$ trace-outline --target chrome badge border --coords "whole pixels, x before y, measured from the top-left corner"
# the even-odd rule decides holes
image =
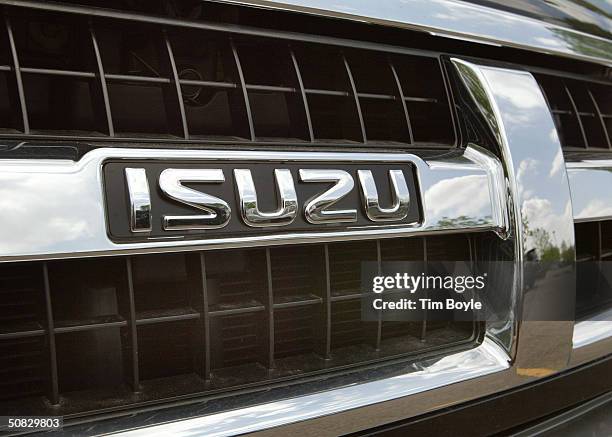
[[[503,197],[505,182],[500,160],[483,149],[471,145],[457,153],[429,159],[408,153],[247,151],[239,150],[185,150],[106,148],[94,149],[77,162],[66,160],[39,160],[17,159],[0,161],[0,196],[9,207],[0,219],[0,262],[8,261],[87,257],[92,256],[183,251],[337,241],[356,239],[377,239],[411,235],[415,233],[424,234],[478,231],[494,231],[504,236],[508,226],[508,214]],[[422,222],[408,225],[376,225],[338,231],[313,231],[252,236],[187,240],[171,238],[153,241],[129,243],[114,243],[108,235],[103,175],[103,164],[110,160],[166,161],[204,161],[327,162],[408,162],[414,165],[420,199]],[[472,187],[472,192],[463,193],[467,199],[476,194],[481,201],[458,204],[456,198],[444,194],[456,187]],[[454,214],[453,208],[462,212]]]

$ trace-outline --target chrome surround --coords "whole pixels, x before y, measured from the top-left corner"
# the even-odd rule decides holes
[[[188,436],[204,435],[210,437],[231,436],[259,431],[293,422],[307,420],[322,416],[360,408],[365,406],[387,401],[443,386],[480,377],[504,370],[509,367],[509,357],[499,346],[487,338],[479,347],[442,358],[421,368],[413,369],[405,374],[378,381],[366,382],[304,396],[200,417],[122,432],[120,434],[125,437]],[[311,431],[310,435],[322,435]]]
[[[145,170],[141,168],[125,168],[125,175],[128,192],[128,196],[130,205],[130,230],[135,233],[147,233],[151,232],[152,226],[151,201],[147,178]]]
[[[225,435],[255,431],[272,434],[320,435],[331,432],[338,434],[354,432],[404,419],[515,387],[564,370],[571,364],[573,325],[572,321],[546,322],[514,322],[503,326],[488,324],[485,338],[481,346],[407,369],[404,375],[225,412],[158,425],[124,433],[131,435],[163,435],[170,433],[181,435]],[[480,65],[453,58],[453,65],[498,141],[499,152],[503,159],[503,168],[495,164],[498,160],[471,144],[463,155],[469,170],[473,166],[484,169],[494,183],[488,186],[493,193],[489,197],[498,207],[494,221],[506,224],[506,242],[513,247],[515,269],[513,283],[514,296],[510,304],[509,321],[529,311],[541,309],[557,311],[552,302],[559,301],[573,309],[575,297],[572,293],[555,294],[555,281],[568,281],[567,271],[559,267],[528,291],[524,285],[524,269],[533,253],[538,254],[536,241],[526,229],[530,226],[544,227],[546,223],[553,223],[560,233],[553,242],[574,248],[573,220],[570,190],[561,148],[550,112],[538,85],[530,73]],[[429,168],[458,168],[446,162],[433,160],[427,162]],[[468,373],[455,380],[449,378],[455,371]],[[425,196],[425,206],[435,198]]]
[[[4,212],[0,220],[0,261],[10,261],[54,258],[236,247],[343,240],[356,238],[367,239],[389,238],[416,233],[430,234],[443,232],[492,231],[505,235],[507,210],[491,193],[506,184],[504,180],[496,180],[502,172],[489,168],[502,165],[491,154],[475,146],[470,146],[468,154],[448,156],[429,161],[408,153],[294,152],[220,150],[178,150],[99,148],[88,153],[78,162],[63,160],[0,160],[0,197]],[[216,238],[205,240],[178,240],[170,238],[136,243],[114,243],[108,238],[105,217],[102,168],[103,162],[110,160],[172,160],[209,162],[254,161],[277,162],[387,162],[412,163],[416,169],[423,213],[423,222],[410,225],[376,225],[339,231],[280,232],[276,234],[244,237]],[[444,194],[455,188],[462,190],[451,199]],[[178,177],[189,179],[184,173],[174,174],[174,186]],[[20,229],[30,229],[29,235],[22,235]],[[194,203],[202,201],[200,192],[197,198],[193,198]],[[472,199],[468,204],[459,199]]]
[[[563,153],[552,117],[538,83],[529,72],[480,65],[454,58],[451,60],[477,108],[498,142],[508,183],[508,202],[511,206],[511,228],[514,232],[514,250],[515,264],[514,287],[519,320],[527,320],[511,328],[515,332],[520,327],[522,341],[517,343],[517,354],[529,354],[530,350],[539,349],[543,340],[550,344],[558,344],[559,340],[564,340],[556,349],[532,358],[532,366],[558,371],[566,367],[571,351],[571,337],[573,330],[573,322],[567,320],[566,311],[575,307],[575,292],[553,293],[546,280],[527,291],[525,285],[525,271],[531,261],[538,262],[542,253],[535,230],[548,236],[550,244],[557,247],[560,253],[563,248],[575,252],[574,226],[569,182],[563,158]],[[575,285],[574,270],[570,271],[560,267],[550,267],[551,273]],[[558,321],[538,322],[533,313],[550,311],[545,319]],[[552,309],[551,298],[557,301]],[[555,318],[554,310],[559,312],[558,319]],[[548,329],[542,329],[544,323]]]
[[[280,206],[276,211],[270,212],[261,212],[258,207],[257,195],[250,169],[234,169],[234,175],[239,198],[241,215],[245,224],[254,227],[269,227],[289,224],[295,220],[298,210],[298,204],[297,195],[290,170],[286,169],[275,169],[274,171],[278,196],[280,201]]]
[[[392,190],[392,196],[393,202],[390,208],[382,208],[380,205],[378,191],[371,170],[358,170],[358,177],[361,190],[362,200],[366,215],[372,222],[380,222],[401,220],[405,218],[409,211],[410,196],[403,172],[400,170],[389,170],[389,179]]]
[[[324,0],[216,0],[222,2],[283,10],[337,18],[427,32],[431,34],[483,44],[512,47],[602,64],[608,66],[612,66],[612,41],[604,38],[535,19],[488,7],[455,0],[387,0],[369,1],[339,0],[331,2]]]
[[[230,219],[231,210],[227,202],[214,196],[190,188],[183,185],[184,182],[196,182],[221,183],[225,181],[225,177],[221,169],[177,169],[169,168],[162,171],[159,177],[159,187],[164,194],[172,199],[202,211],[201,215],[166,215],[162,216],[164,230],[216,229],[224,227]]]
[[[357,209],[335,210],[329,209],[352,191],[354,187],[354,181],[351,175],[347,172],[343,170],[331,169],[299,169],[299,177],[302,182],[334,183],[333,185],[326,191],[315,196],[307,201],[304,207],[304,216],[308,222],[314,224],[337,223],[351,223],[357,221]]]

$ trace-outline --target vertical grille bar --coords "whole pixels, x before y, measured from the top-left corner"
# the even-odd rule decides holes
[[[301,94],[304,107],[308,130],[310,142],[314,142],[314,135],[308,102],[298,62],[293,49],[290,49],[290,54],[292,62],[299,86],[299,89]]]
[[[364,120],[363,117],[361,107],[354,80],[348,61],[345,55],[342,55],[342,57],[345,67],[350,84],[352,92],[354,98],[359,120],[361,130],[362,134],[362,142],[367,144],[367,139]]]
[[[596,112],[596,116],[597,116],[599,120],[605,137],[608,148],[612,148],[612,144],[607,130],[605,122],[598,104],[591,91],[592,90],[588,90],[589,98],[590,98],[592,102]]]
[[[202,316],[204,328],[204,343],[205,347],[204,354],[204,367],[203,372],[206,380],[210,380],[211,368],[211,352],[210,350],[211,346],[210,325],[209,302],[208,298],[206,264],[204,252],[199,253],[202,284]]]
[[[398,96],[399,100],[400,100],[405,117],[409,136],[410,143],[413,143],[414,141],[411,123],[409,114],[402,86],[394,64],[389,60],[389,66],[391,70],[395,80],[397,88]]]
[[[130,334],[132,355],[132,387],[135,392],[140,391],[139,361],[138,350],[138,345],[137,330],[135,308],[134,289],[133,278],[132,259],[129,257],[126,258],[126,268],[128,284],[129,316],[129,324],[128,329],[130,330]]]
[[[233,39],[230,39],[231,48],[237,71],[241,89],[243,94],[245,107],[248,121],[250,137],[251,141],[255,141],[256,137],[255,138],[254,124],[248,94],[246,87],[244,76],[241,64],[237,50]]]
[[[170,41],[167,34],[167,32],[164,28],[163,33],[163,39],[169,61],[171,71],[172,75],[172,79],[177,95],[177,100],[179,109],[182,128],[183,132],[183,136],[185,139],[189,139],[189,134],[183,98],[181,87],[179,80],[177,68],[175,59]]]
[[[421,341],[425,341],[427,332],[427,308],[425,308],[423,312],[423,321],[421,327]],[[428,272],[428,268],[427,264],[428,260],[427,251],[427,239],[423,236],[423,251],[424,271],[427,276]],[[425,298],[427,298],[427,289],[424,288]]]
[[[104,70],[98,42],[92,22],[90,21],[89,25],[90,29],[90,33],[96,61],[98,74],[97,74],[103,99],[105,112],[107,121],[107,127],[109,136],[113,137],[115,136],[108,92]]]
[[[16,47],[12,26],[9,18],[5,15],[5,20],[9,42],[13,63],[21,110],[23,127],[24,134],[30,134],[29,119],[27,111],[26,102],[20,66],[19,59]]]
[[[377,351],[380,349],[382,338],[382,310],[379,310],[378,313],[377,329],[376,336],[376,343],[375,347]],[[380,276],[382,273],[382,260],[381,245],[380,240],[376,240],[377,264],[377,274]]]
[[[584,144],[587,149],[589,148],[589,145],[585,130],[579,113],[573,97],[571,93],[566,85],[564,85],[564,89],[567,95],[575,115],[578,123]]]
[[[47,327],[47,336],[49,351],[50,375],[51,391],[50,400],[53,405],[59,404],[59,388],[57,362],[56,346],[53,313],[51,298],[48,268],[47,263],[43,263],[43,274]]]
[[[325,243],[324,248],[325,270],[325,294],[324,298],[326,327],[325,325],[325,359],[329,359],[331,355],[331,316],[332,312],[331,291],[331,275],[330,268],[329,245]]]
[[[270,249],[266,248],[265,254],[266,254],[267,289],[267,310],[268,332],[268,368],[272,370],[275,366],[274,349],[275,342],[274,319],[274,302],[272,276],[272,267]]]

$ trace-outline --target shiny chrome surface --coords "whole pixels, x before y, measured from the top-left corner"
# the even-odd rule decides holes
[[[498,345],[486,339],[483,344],[474,349],[445,357],[419,368],[413,368],[406,374],[381,380],[357,384],[334,390],[325,391],[311,395],[229,411],[222,413],[124,432],[120,434],[127,437],[148,436],[191,436],[195,435],[218,436],[228,436],[252,432],[294,422],[354,409],[433,389],[438,387],[472,379],[507,369],[509,365],[509,357]]]
[[[402,220],[407,216],[409,209],[410,196],[403,172],[400,170],[389,170],[389,176],[390,184],[392,188],[392,196],[393,202],[390,208],[381,208],[377,188],[371,170],[358,170],[358,176],[361,190],[362,198],[366,214],[369,219],[375,222]]]
[[[527,290],[525,274],[533,263],[541,262],[545,253],[555,253],[558,259],[549,261],[561,261],[562,253],[575,254],[574,226],[569,182],[564,163],[562,149],[552,117],[538,84],[531,74],[527,72],[479,65],[459,59],[452,59],[462,81],[498,143],[509,183],[509,196],[511,223],[510,229],[514,230],[513,236],[515,264],[514,286],[518,319],[525,320],[511,330],[515,333],[520,330],[516,353],[519,358],[523,355],[529,356],[529,366],[548,369],[552,372],[564,369],[570,356],[573,322],[569,321],[574,312],[575,300],[575,268],[548,263],[545,277]],[[534,355],[533,351],[542,348],[542,342],[557,346],[545,354]],[[560,284],[574,284],[569,287],[561,287]],[[538,311],[547,316],[538,318]]]
[[[260,212],[258,205],[257,195],[250,169],[235,169],[234,174],[238,193],[240,201],[241,215],[246,224],[253,227],[266,227],[284,225],[291,223],[296,217],[298,210],[298,203],[297,196],[292,176],[290,170],[286,169],[275,169],[274,171],[278,197],[280,201],[280,206],[276,211],[270,212]]]
[[[576,222],[612,219],[612,213],[612,170],[612,160],[608,159],[584,159],[565,163],[568,173],[571,187],[573,204],[573,215]]]
[[[132,232],[141,233],[150,232],[152,224],[151,209],[151,202],[147,178],[145,170],[140,168],[125,168],[125,174],[128,190],[128,194],[130,205],[130,228]]]
[[[574,351],[573,349],[570,365],[578,365],[609,354],[612,352],[612,309],[608,309],[588,319],[577,322],[574,327],[573,342]]]
[[[307,201],[304,207],[304,214],[307,221],[314,224],[337,223],[347,223],[356,222],[357,218],[357,213],[356,209],[335,210],[331,208],[354,188],[354,182],[352,176],[347,172],[343,170],[329,169],[300,169],[299,172],[300,181],[305,182],[332,183],[331,188]]]
[[[496,210],[505,207],[492,198],[492,186],[503,186],[504,181],[494,180],[500,172],[493,172],[481,162],[501,164],[487,152],[477,147],[470,147],[470,155],[449,156],[428,162],[412,154],[253,151],[221,150],[192,151],[178,150],[101,148],[91,151],[78,162],[62,160],[0,160],[0,203],[4,210],[0,222],[0,261],[70,257],[80,257],[103,254],[118,254],[271,245],[291,242],[300,243],[353,239],[375,239],[422,233],[477,231],[491,230],[503,234],[507,231],[505,222],[499,220],[507,213]],[[177,241],[166,239],[151,242],[114,244],[107,235],[101,168],[106,159],[127,159],[160,160],[169,159],[221,162],[225,161],[308,162],[319,161],[334,162],[409,162],[415,166],[421,192],[423,222],[410,225],[373,224],[369,227],[334,232],[322,230],[300,233]],[[203,193],[183,191],[179,182],[202,177],[199,170],[196,176],[181,171],[168,173],[164,189],[179,199],[201,204],[218,203],[219,209],[217,213],[222,221],[226,212],[223,204],[211,199],[201,197]],[[211,225],[211,223],[191,223],[181,219],[180,223],[172,220],[169,225],[190,226]],[[221,181],[221,174],[212,174],[208,180]],[[25,227],[33,231],[24,236],[20,231]],[[457,190],[454,196],[447,196],[448,190]],[[482,159],[473,158],[482,155]]]
[[[220,228],[226,225],[230,218],[231,211],[229,205],[223,200],[216,197],[182,185],[190,182],[221,183],[225,181],[225,177],[221,169],[164,169],[159,176],[159,186],[162,192],[172,199],[202,211],[201,215],[167,215],[163,216],[163,226],[164,230],[210,229]]]
[[[429,32],[431,34],[488,44],[520,48],[542,53],[547,53],[599,63],[603,65],[612,65],[612,41],[565,27],[487,7],[454,0],[380,0],[375,2],[366,0],[340,0],[332,2],[324,0],[221,0],[226,2],[326,16]]]

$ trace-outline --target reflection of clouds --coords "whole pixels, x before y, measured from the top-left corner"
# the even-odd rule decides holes
[[[494,80],[496,86],[495,90],[496,98],[502,99],[507,101],[518,110],[530,110],[534,108],[540,108],[542,105],[542,96],[539,88],[533,87],[524,87],[525,79],[522,75],[509,75],[491,70],[489,74],[495,76],[499,74],[499,78],[491,79],[492,83]],[[525,116],[529,116],[528,112]]]
[[[530,158],[520,161],[516,175],[517,187],[519,196],[524,198],[531,197],[532,193],[531,191],[525,191],[524,187],[525,185],[524,180],[527,175],[534,175],[534,176],[538,174],[538,161],[532,158]]]
[[[578,213],[577,217],[584,218],[588,218],[608,216],[612,216],[612,206],[610,202],[606,202],[600,199],[591,199],[587,205],[583,207],[581,211]]]
[[[98,202],[100,197],[88,192],[92,188],[87,188],[77,183],[66,183],[70,181],[62,175],[44,175],[40,179],[37,174],[6,174],[0,177],[0,210],[2,211],[0,233],[1,249],[3,253],[24,253],[35,248],[50,248],[59,243],[92,238],[99,230],[100,222],[92,223],[89,219],[97,214],[102,219],[103,213]],[[21,230],[21,234],[16,234],[16,230]]]
[[[550,200],[536,197],[524,201],[522,209],[522,215],[527,219],[530,230],[542,229],[550,233],[551,241],[554,245],[559,245],[564,242],[568,243],[570,241],[569,234],[572,230],[567,227],[568,217],[571,217],[571,202],[568,202],[562,212],[557,212],[553,209],[553,205]]]
[[[564,158],[561,149],[559,149],[553,160],[549,174],[550,178],[554,177],[562,168],[564,164]]]
[[[457,218],[462,216],[466,216],[470,218],[481,218],[491,214],[488,179],[486,175],[467,175],[443,180],[432,185],[424,194],[425,200],[426,212],[431,215],[428,219],[435,223],[444,217]]]

